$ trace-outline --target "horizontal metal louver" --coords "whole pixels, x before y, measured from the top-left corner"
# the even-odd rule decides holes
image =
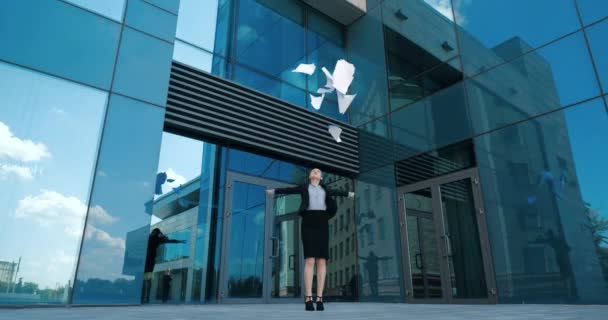
[[[312,165],[347,174],[357,174],[359,170],[358,141],[357,129],[349,125],[319,114],[309,111],[268,95],[177,62],[173,62],[171,73],[165,121],[165,127],[171,131],[177,131],[212,142],[236,146],[304,164]],[[341,135],[342,143],[336,143],[328,132],[329,124],[339,125],[343,130]]]

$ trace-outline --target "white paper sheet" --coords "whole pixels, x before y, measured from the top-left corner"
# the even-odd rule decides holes
[[[318,88],[317,93],[321,94],[330,93],[334,91],[335,89],[336,88],[332,88],[322,87],[323,88]]]
[[[338,98],[338,103],[339,111],[342,115],[343,114],[347,111],[357,94],[351,95],[345,95],[339,92],[337,92]]]
[[[319,110],[323,101],[325,94],[320,95],[322,96],[317,97],[311,94],[310,93],[311,103],[312,107],[316,110]]]
[[[338,127],[340,126],[333,125],[329,125],[328,130],[331,135],[334,139],[335,141],[339,143],[342,142],[340,136],[342,132],[342,128]]]
[[[309,75],[313,75],[316,69],[316,68],[315,64],[299,64],[297,68],[291,71],[294,72],[303,73]]]
[[[338,91],[346,95],[349,87],[351,84],[354,78],[355,69],[354,65],[345,60],[341,59],[337,61],[337,62],[332,75],[332,79],[333,87]]]
[[[334,88],[334,81],[333,77],[329,71],[324,67],[322,67],[322,70],[326,77],[326,83],[325,87],[328,88]]]

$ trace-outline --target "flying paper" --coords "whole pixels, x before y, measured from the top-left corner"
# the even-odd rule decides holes
[[[352,82],[354,78],[355,69],[354,65],[345,60],[341,59],[337,61],[337,62],[332,75],[332,79],[333,87],[338,91],[346,95],[348,89]]]
[[[340,114],[344,114],[350,106],[357,94],[351,95],[346,95],[339,92],[337,92],[338,98],[338,102],[339,110]]]
[[[322,87],[324,88],[319,88],[317,91],[317,93],[322,94],[326,93],[330,93],[334,91],[335,89],[336,88],[332,88]]]
[[[312,107],[316,110],[319,110],[323,101],[325,94],[320,95],[322,96],[317,97],[311,94],[310,93],[311,103]]]
[[[324,67],[322,67],[322,70],[326,77],[326,83],[325,87],[328,88],[334,88],[334,81],[333,77],[329,71]]]
[[[340,143],[342,141],[340,137],[340,136],[342,132],[342,128],[338,127],[340,126],[333,125],[329,125],[328,130],[329,132],[336,142]]]
[[[291,71],[293,72],[304,73],[308,75],[312,75],[315,71],[316,67],[314,64],[299,64],[297,68]]]

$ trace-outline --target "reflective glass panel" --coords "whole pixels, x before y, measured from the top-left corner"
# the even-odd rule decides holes
[[[79,246],[83,232],[89,194],[107,100],[106,92],[34,72],[4,63],[0,63],[0,151],[0,263],[0,304],[49,304],[68,303],[72,287]],[[99,219],[111,220],[109,216],[100,216]]]
[[[171,13],[156,7],[143,0],[132,0],[128,2],[128,8],[125,23],[130,26],[139,30],[155,36],[170,42],[174,41],[176,30],[177,16]]]
[[[86,9],[96,12],[119,22],[123,21],[123,16],[126,0],[104,1],[106,0],[63,0],[69,2]]]
[[[109,89],[112,80],[112,76],[120,34],[120,24],[61,1],[43,1],[25,0],[3,2],[0,12],[0,41],[8,45],[3,45],[0,54],[1,59],[27,66],[105,89]]]
[[[573,1],[536,0],[532,1],[525,0],[503,1],[483,1],[453,0],[454,7],[460,40],[465,73],[469,76],[482,72],[484,68],[488,68],[518,57],[522,54],[556,39],[564,35],[579,29],[580,25],[575,6]]]
[[[607,149],[602,147],[608,134],[608,117],[601,98],[556,112],[478,137],[475,142],[485,205],[488,230],[493,257],[500,301],[520,303],[604,303],[608,298],[608,276],[606,226],[608,218],[604,179],[608,176],[604,160]]]
[[[120,51],[116,68],[113,87],[114,91],[162,106],[166,103],[171,62],[172,60],[173,46],[166,42],[156,39],[127,27],[123,32]]]
[[[579,32],[541,49],[523,56],[509,63],[488,71],[467,82],[467,86],[472,122],[475,132],[479,133],[512,123],[599,95],[599,90],[583,34]],[[513,40],[516,44],[521,40]]]
[[[305,62],[305,49],[306,41],[303,20],[304,15],[302,6],[299,2],[292,0],[277,1],[273,0],[260,1],[248,0],[241,0],[239,4],[237,23],[235,56],[236,60],[250,67],[286,81],[299,87],[305,89],[305,74],[290,72],[300,64]]]
[[[601,0],[577,0],[578,6],[585,25],[592,23],[604,18],[608,17],[608,2]]]
[[[608,92],[608,42],[604,39],[608,39],[608,21],[606,21],[587,29],[587,34],[595,63],[595,65],[599,74],[604,93]]]
[[[218,15],[218,0],[208,0],[204,1],[196,0],[180,0],[176,37],[199,47],[213,52],[216,35],[216,27]]]
[[[146,258],[146,250],[150,232],[149,226],[155,185],[155,177],[164,118],[164,109],[116,95],[111,95],[98,161],[86,226],[76,278],[73,300],[74,304],[140,304],[143,275]]]

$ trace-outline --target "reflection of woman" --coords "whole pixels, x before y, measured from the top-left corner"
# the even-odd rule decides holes
[[[271,190],[267,190],[268,195],[277,194],[300,194],[301,198],[300,213],[303,218],[301,226],[301,231],[305,261],[304,277],[306,294],[305,299],[305,310],[310,311],[314,310],[312,298],[312,289],[313,271],[316,259],[317,269],[317,298],[316,302],[318,311],[323,311],[324,309],[322,297],[326,274],[326,262],[329,255],[329,233],[328,220],[335,215],[337,211],[337,207],[334,196],[345,196],[354,197],[354,192],[341,192],[329,189],[321,184],[322,177],[322,173],[320,169],[312,169],[309,176],[310,183],[292,188],[284,188]]]
[[[154,228],[149,236],[147,250],[144,274],[144,278],[142,300],[143,303],[148,303],[150,291],[152,276],[155,264],[157,251],[160,246],[169,243],[186,243],[186,240],[178,240],[170,239],[165,235],[161,231],[159,228]]]

